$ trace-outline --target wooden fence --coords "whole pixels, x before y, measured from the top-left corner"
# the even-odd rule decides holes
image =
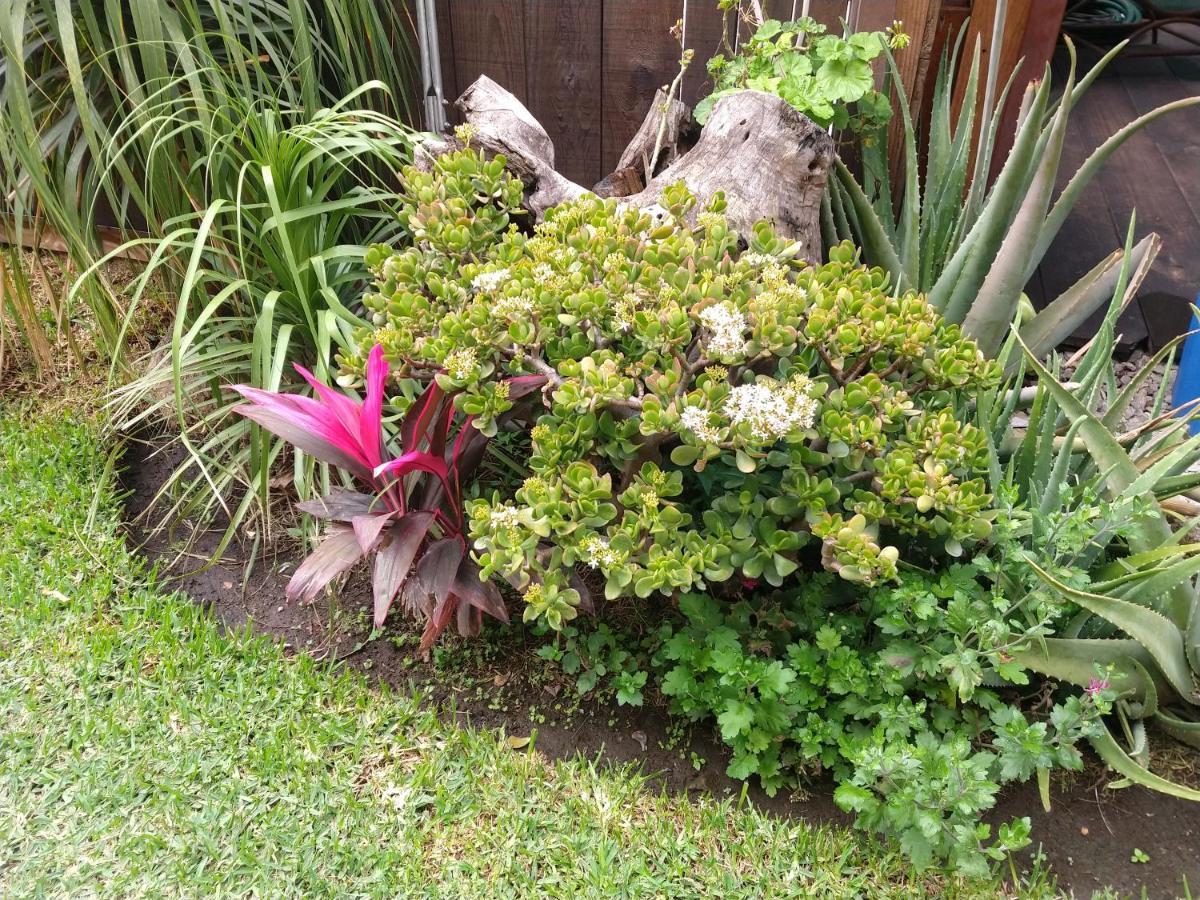
[[[546,128],[555,145],[558,169],[577,182],[590,185],[609,173],[645,115],[656,89],[670,82],[678,71],[679,45],[669,30],[683,16],[685,0],[436,0],[444,92],[451,102],[483,72],[519,97]],[[853,4],[853,25],[859,30],[880,29],[899,18],[915,40],[896,58],[915,102],[919,103],[935,41],[945,36],[947,16],[959,9],[958,22],[965,16],[966,0],[867,0]],[[683,84],[683,100],[693,104],[704,95],[705,62],[721,45],[723,18],[715,0],[687,0],[686,44],[696,52]],[[845,0],[811,0],[810,14],[837,31],[848,7]],[[761,0],[767,16],[787,19],[804,4],[798,0]]]

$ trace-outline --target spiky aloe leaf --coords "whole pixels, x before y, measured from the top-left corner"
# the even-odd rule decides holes
[[[929,293],[929,302],[952,323],[962,323],[1008,231],[1014,214],[1024,196],[1037,164],[1036,148],[1042,132],[1040,123],[1049,97],[1049,79],[1043,79],[1039,86],[1030,85],[1027,90],[1032,92],[1030,111],[1022,128],[1018,130],[1012,149],[979,216],[959,244],[954,254]]]
[[[1064,596],[1116,626],[1142,645],[1153,658],[1159,670],[1181,698],[1190,703],[1195,703],[1198,698],[1196,681],[1188,663],[1182,631],[1166,617],[1153,609],[1120,599],[1076,589],[1056,579],[1030,560],[1026,562],[1040,578]]]
[[[1111,402],[1101,418],[1102,423],[1112,430],[1118,427],[1130,402],[1138,393],[1143,383],[1164,359],[1171,355],[1188,335],[1179,335],[1162,347],[1137,371]]]
[[[1135,639],[1047,638],[1026,649],[1012,651],[1013,658],[1024,667],[1060,681],[1086,688],[1096,675],[1096,666],[1111,667],[1110,684],[1119,696],[1143,702],[1149,690],[1157,692],[1152,673],[1153,659]],[[1132,664],[1136,661],[1146,664],[1140,670]]]
[[[909,286],[912,282],[902,263],[897,250],[888,237],[885,229],[869,200],[853,175],[841,160],[836,159],[836,170],[838,182],[856,217],[859,225],[859,233],[865,252],[869,258],[892,274],[894,283],[901,288]]]
[[[1155,718],[1155,723],[1170,736],[1193,747],[1200,749],[1200,721],[1188,720],[1176,716],[1160,708]]]
[[[974,337],[985,354],[992,355],[998,350],[1013,319],[1021,293],[1028,279],[1027,270],[1031,253],[1036,245],[1053,193],[1066,132],[1069,108],[1065,103],[1054,118],[1030,185],[986,276],[963,321],[963,331]],[[1069,92],[1073,86],[1074,72],[1072,67],[1065,89]]]
[[[1103,260],[1037,314],[1021,328],[1021,336],[1032,352],[1040,358],[1044,356],[1056,347],[1077,328],[1107,299],[1112,297],[1118,281],[1124,256],[1123,251],[1117,250]],[[1130,264],[1133,269],[1148,268],[1161,247],[1161,239],[1153,232],[1136,245],[1130,256]],[[1133,292],[1127,289],[1124,296],[1131,297]],[[1014,361],[1009,364],[1010,369],[1016,365]]]
[[[1076,172],[1058,197],[1046,218],[1031,259],[1040,261],[1045,254],[1075,205],[1083,191],[1110,156],[1128,139],[1155,120],[1171,112],[1200,104],[1200,95],[1165,104],[1140,116],[1113,135],[1096,149]]]
[[[1110,767],[1133,782],[1168,795],[1190,800],[1200,800],[1200,791],[1176,784],[1153,773],[1136,763],[1120,746],[1108,730],[1092,735],[1089,739],[1098,756]]]
[[[1029,366],[1062,409],[1069,420],[1084,418],[1079,433],[1096,465],[1104,472],[1109,494],[1114,498],[1122,496],[1141,474],[1132,459],[1113,434],[1068,390],[1059,382],[1021,342]],[[1141,516],[1129,538],[1130,544],[1135,553],[1153,549],[1171,542],[1173,536],[1164,516],[1158,511]],[[1177,627],[1184,628],[1192,603],[1191,591],[1182,586],[1172,591],[1163,610]]]

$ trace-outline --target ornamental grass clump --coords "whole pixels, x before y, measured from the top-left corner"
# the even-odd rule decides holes
[[[484,435],[514,406],[506,385],[514,375],[544,375],[547,383],[527,416],[505,420],[527,440],[528,478],[516,489],[469,500],[469,533],[484,577],[502,576],[524,594],[526,619],[542,619],[557,628],[593,603],[586,583],[602,584],[606,599],[724,590],[747,581],[779,586],[804,564],[868,585],[895,579],[901,560],[921,565],[986,540],[993,524],[986,437],[964,415],[975,392],[996,386],[1001,370],[915,293],[894,293],[883,270],[863,267],[849,243],[831,248],[828,263],[813,268],[795,259],[800,248],[777,237],[765,223],[743,237],[729,227],[718,195],[703,210],[681,184],[666,190],[661,206],[646,212],[589,196],[552,210],[532,231],[517,227],[521,183],[505,174],[501,156],[488,161],[469,147],[435,160],[431,172],[407,168],[404,224],[414,241],[400,250],[374,246],[367,256],[377,287],[364,301],[376,327],[361,334],[361,350],[342,359],[347,381],[361,370],[366,351],[378,342],[396,374],[394,393],[401,408],[434,381]]]

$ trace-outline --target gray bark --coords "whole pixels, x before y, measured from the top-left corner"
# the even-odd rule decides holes
[[[760,219],[769,221],[781,237],[802,243],[802,255],[815,262],[821,260],[820,203],[835,155],[833,141],[824,131],[777,96],[755,91],[743,91],[718,100],[697,143],[651,178],[644,189],[622,199],[621,203],[642,207],[657,205],[665,187],[682,180],[703,204],[717,191],[724,192],[730,226],[746,236]],[[553,144],[544,129],[516,97],[483,75],[455,103],[476,135],[473,140],[488,152],[504,154],[509,169],[527,185],[527,204],[539,221],[548,208],[577,198],[588,191],[555,171]],[[654,128],[648,153],[652,153],[657,130],[656,103],[623,157],[642,153],[648,129]],[[640,170],[642,163],[624,166],[606,181],[631,184],[629,169]],[[673,105],[667,114],[678,119],[679,112]]]

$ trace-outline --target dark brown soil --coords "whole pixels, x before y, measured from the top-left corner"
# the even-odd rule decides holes
[[[209,608],[224,625],[277,636],[292,651],[338,660],[388,684],[423,692],[439,708],[478,728],[502,729],[507,735],[536,735],[536,747],[551,758],[579,754],[607,765],[636,765],[671,792],[708,791],[716,795],[739,794],[744,786],[723,774],[729,758],[709,727],[680,728],[648,694],[647,707],[632,709],[610,702],[576,701],[574,687],[532,652],[540,641],[520,628],[486,624],[484,638],[467,644],[448,634],[430,661],[417,656],[415,628],[390,622],[384,635],[368,643],[370,592],[364,575],[353,576],[337,597],[302,606],[284,600],[284,587],[295,558],[260,559],[245,579],[249,542],[234,541],[217,564],[198,570],[216,546],[219,533],[196,534],[185,556],[162,534],[150,536],[139,518],[179,458],[142,443],[129,444],[123,473],[130,541],[159,567],[159,575]],[[1044,812],[1034,783],[1006,789],[989,819],[999,822],[1023,815],[1032,818],[1034,845],[1039,844],[1063,893],[1083,898],[1106,886],[1126,895],[1169,898],[1185,896],[1185,879],[1194,892],[1200,885],[1200,804],[1174,799],[1140,788],[1106,789],[1111,773],[1094,760],[1083,773],[1054,782],[1052,812]],[[813,821],[850,824],[832,801],[832,784],[817,782],[800,795],[768,797],[752,785],[748,794],[758,806],[778,815]],[[1149,855],[1149,862],[1135,863],[1131,858],[1135,848]]]

